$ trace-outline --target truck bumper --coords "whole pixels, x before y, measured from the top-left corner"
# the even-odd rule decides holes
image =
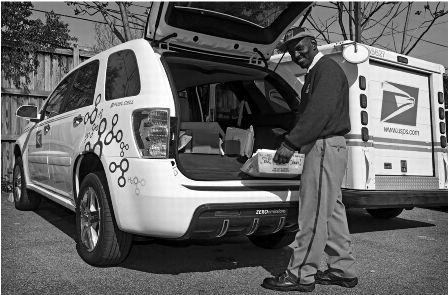
[[[367,191],[343,189],[342,192],[344,205],[349,208],[409,208],[419,206],[431,207],[438,206],[448,206],[448,191],[444,190],[411,191],[387,191],[383,190],[379,191]]]

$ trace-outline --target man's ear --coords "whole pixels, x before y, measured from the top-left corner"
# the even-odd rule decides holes
[[[310,42],[312,46],[313,49],[316,50],[317,50],[317,42],[314,38],[310,40]]]

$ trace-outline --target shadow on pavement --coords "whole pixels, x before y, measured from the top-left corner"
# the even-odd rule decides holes
[[[143,241],[140,239],[134,242],[133,247],[127,259],[119,267],[160,274],[174,274],[194,272],[205,272],[223,269],[233,269],[247,267],[263,267],[271,273],[276,274],[281,272],[286,268],[292,249],[288,247],[282,249],[272,250],[261,249],[252,245],[246,237],[227,237],[215,240],[201,240],[175,241],[155,239]],[[75,213],[48,199],[43,198],[39,209],[35,213],[74,240],[75,236]]]
[[[448,213],[448,206],[443,206],[441,207],[422,207],[422,208],[435,211],[443,212]]]
[[[41,203],[38,209],[35,213],[60,230],[73,239],[75,239],[75,213],[64,207],[43,197]]]
[[[405,219],[399,217],[388,219],[379,219],[373,217],[363,209],[347,209],[347,216],[349,227],[350,233],[354,234],[357,233],[373,232],[380,231],[395,230],[412,228],[423,227],[430,227],[435,226],[434,224],[418,221],[413,220]]]
[[[232,269],[252,267],[262,267],[272,274],[275,275],[285,270],[292,252],[291,247],[286,247],[281,249],[269,250],[259,248],[251,244],[247,238],[243,237],[228,237],[217,240],[175,241],[164,241],[156,240],[152,242],[144,243],[135,243],[129,256],[120,266],[126,268],[152,273],[165,274],[174,274],[196,272],[208,272],[216,270]]]
[[[273,275],[280,273],[287,267],[292,250],[291,246],[280,249],[269,250],[256,247],[245,237],[225,237],[217,240],[203,240],[175,241],[154,239],[145,241],[140,239],[134,242],[133,247],[128,257],[119,267],[157,274],[174,274],[196,272],[209,272],[215,270],[231,269],[253,267],[262,267]],[[347,215],[351,234],[369,232],[433,226],[433,224],[400,218],[395,218],[388,220],[375,219],[362,209],[349,209]],[[54,202],[43,199],[40,209],[36,211],[37,214],[73,239],[75,235],[75,214]]]

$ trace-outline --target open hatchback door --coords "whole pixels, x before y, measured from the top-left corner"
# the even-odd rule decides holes
[[[294,25],[311,6],[313,2],[217,2],[153,2],[146,29],[146,38],[152,41],[154,46],[173,51],[184,51],[229,58],[253,64],[261,64],[269,59],[280,40],[289,28]]]

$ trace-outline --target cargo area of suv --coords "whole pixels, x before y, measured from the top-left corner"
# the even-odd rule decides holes
[[[177,158],[178,166],[187,177],[197,180],[218,180],[245,179],[252,178],[239,170],[247,159],[259,149],[276,149],[281,141],[281,132],[289,130],[292,126],[294,119],[294,111],[298,103],[298,98],[294,91],[272,71],[265,70],[261,67],[237,64],[233,64],[227,60],[197,58],[193,56],[173,54],[167,54],[164,59],[167,70],[170,74],[172,86],[177,94],[177,106],[180,125],[177,140]]]

